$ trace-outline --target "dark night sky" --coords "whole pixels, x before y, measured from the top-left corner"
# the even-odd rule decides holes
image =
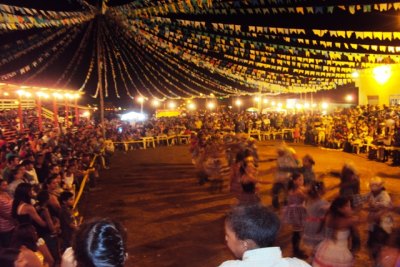
[[[109,53],[113,53],[113,61],[106,59],[107,69],[108,101],[114,102],[118,105],[124,105],[132,101],[127,95],[126,90],[132,95],[136,97],[135,86],[146,93],[144,87],[152,88],[157,87],[161,93],[156,90],[152,91],[156,96],[160,96],[169,90],[181,94],[171,83],[175,84],[184,83],[185,86],[178,85],[182,90],[187,91],[192,88],[201,93],[210,94],[207,90],[213,82],[248,92],[256,92],[257,90],[240,84],[201,66],[188,62],[181,62],[194,73],[200,73],[198,77],[207,77],[207,83],[193,77],[191,82],[181,70],[166,62],[164,58],[156,57],[150,49],[137,42],[137,36],[135,32],[126,33],[117,22],[112,21],[109,17],[105,17],[102,22],[109,35],[103,37],[103,41],[108,45]],[[208,21],[206,31],[213,32],[211,23],[242,24],[242,31],[249,31],[248,26],[295,28],[305,29],[308,33],[303,38],[314,38],[310,33],[312,29],[346,30],[363,31],[400,31],[396,12],[381,12],[359,13],[351,16],[345,12],[337,12],[333,14],[326,14],[300,15],[296,14],[284,15],[256,15],[251,16],[240,14],[233,16],[206,14],[197,15],[184,13],[165,15],[175,23],[178,19]],[[48,87],[65,84],[69,89],[77,89],[83,84],[95,46],[97,20],[94,20],[93,28],[89,31],[89,22],[68,29],[68,33],[73,32],[73,28],[81,27],[77,34],[66,49],[41,73],[32,78],[30,73],[5,81],[12,83],[23,83]],[[76,0],[0,0],[1,4],[57,11],[82,11],[87,9]],[[35,39],[39,42],[60,28],[41,28],[32,30],[0,32],[0,48],[7,44],[12,44],[10,48],[0,51],[2,55],[25,48],[13,44],[18,40],[26,41],[29,36],[42,36]],[[5,65],[0,66],[0,75],[17,69],[31,62],[46,50],[50,50],[60,39],[56,39]],[[378,44],[396,46],[400,46],[400,40],[384,41],[359,40],[353,36],[347,40],[326,37],[325,41],[355,42],[362,44]],[[341,92],[346,93],[354,87],[350,84],[340,91],[341,86],[331,92],[322,92],[323,97],[342,99]],[[86,96],[94,95],[97,80],[95,72],[85,88]],[[203,54],[227,61],[224,51],[209,51]],[[66,73],[66,77],[57,84],[59,79],[71,61],[78,52],[79,64],[74,63]],[[108,6],[119,6],[133,1],[125,0],[110,0]],[[113,75],[110,69],[114,61],[115,80],[120,98],[116,98]],[[324,0],[309,1],[300,2],[323,6],[329,4]],[[345,4],[370,4],[378,1],[346,1]],[[267,44],[272,40],[249,38],[250,42],[261,42]],[[82,49],[78,50],[87,31],[87,41]],[[329,1],[330,5],[341,4],[345,1]],[[175,55],[169,55],[171,60],[183,60]],[[126,65],[117,64],[118,57],[122,58]],[[236,1],[215,1],[215,3],[231,3]],[[89,4],[96,5],[99,1],[89,0]],[[162,33],[169,28],[159,25]],[[166,55],[166,51],[161,49],[160,56]],[[282,41],[278,38],[272,41],[278,44]],[[293,75],[292,70],[281,75]],[[322,48],[317,46],[309,49],[318,49]],[[73,69],[74,75],[68,78]],[[153,4],[158,1],[146,1]],[[147,21],[145,16],[139,19]],[[301,78],[307,83],[308,78]],[[182,28],[184,32],[191,29]],[[129,74],[125,74],[124,67]],[[125,90],[124,83],[128,85]]]

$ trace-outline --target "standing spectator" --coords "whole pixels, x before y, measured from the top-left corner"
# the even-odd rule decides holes
[[[58,218],[51,216],[46,216],[49,212],[48,207],[49,198],[50,198],[48,191],[44,190],[38,193],[37,199],[36,210],[39,215],[46,223],[45,227],[40,226],[36,226],[37,231],[39,236],[44,239],[50,252],[52,256],[56,262],[60,262],[60,254],[58,240],[58,236],[60,229],[60,224]]]
[[[28,183],[22,183],[18,185],[15,191],[14,199],[12,205],[12,216],[19,224],[24,223],[35,223],[45,228],[46,223],[38,214],[34,207],[31,203],[32,193],[32,185]],[[46,217],[51,215],[47,212]]]
[[[46,180],[49,174],[49,165],[48,161],[45,160],[45,158],[44,154],[38,154],[36,160],[35,165],[34,167],[37,173],[39,182],[42,183]]]
[[[13,154],[10,154],[6,156],[7,160],[7,165],[3,170],[2,175],[3,179],[7,181],[9,183],[11,183],[12,176],[12,172],[18,164],[19,162],[19,158],[17,155]]]
[[[260,205],[252,205],[248,206],[235,206],[228,214],[225,221],[225,239],[228,247],[238,260],[229,260],[222,263],[219,267],[256,267],[261,266],[265,267],[282,266],[304,267],[309,266],[306,262],[295,258],[282,258],[281,248],[274,246],[275,239],[280,227],[280,223],[279,218],[265,207]]]
[[[15,226],[15,222],[11,215],[12,205],[12,201],[13,201],[11,197],[7,191],[7,181],[0,179],[0,248],[8,247],[10,245],[12,233]]]
[[[63,241],[61,249],[63,251],[69,247],[71,246],[71,240],[74,233],[78,228],[77,226],[77,222],[73,214],[73,209],[72,211],[74,200],[74,196],[71,192],[67,191],[63,191],[59,197],[59,201],[61,205],[61,213],[60,217],[61,233],[62,241]]]
[[[33,162],[28,159],[26,159],[20,164],[25,167],[25,174],[24,172],[25,180],[26,180],[33,185],[37,185],[39,184],[39,180],[35,169],[34,168],[34,162]]]
[[[21,165],[18,165],[11,171],[11,175],[8,186],[8,191],[11,196],[15,196],[14,195],[15,190],[19,184],[26,182],[24,179],[25,168]]]

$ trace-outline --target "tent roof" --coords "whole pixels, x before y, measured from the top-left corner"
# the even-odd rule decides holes
[[[0,46],[3,52],[0,62],[0,80],[8,83],[27,84],[57,88],[76,88],[97,98],[98,62],[102,68],[101,79],[106,97],[131,98],[140,95],[161,99],[172,98],[204,97],[212,94],[219,97],[233,95],[263,93],[293,93],[332,89],[354,82],[353,73],[360,69],[371,68],[384,64],[394,64],[400,62],[400,26],[397,20],[400,7],[400,2],[365,1],[281,0],[249,0],[245,1],[203,0],[139,0],[135,1],[111,0],[96,7],[96,1],[75,0],[55,1],[46,0],[36,1],[9,0],[0,6]]]

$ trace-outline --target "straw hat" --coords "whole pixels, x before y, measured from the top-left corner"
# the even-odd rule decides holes
[[[380,188],[383,187],[384,182],[381,177],[377,176],[375,176],[371,178],[369,182],[370,187]]]

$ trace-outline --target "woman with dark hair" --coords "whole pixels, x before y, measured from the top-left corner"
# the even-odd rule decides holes
[[[18,185],[16,189],[12,206],[12,216],[16,219],[18,223],[35,223],[43,227],[47,225],[45,221],[40,217],[34,207],[31,203],[32,193],[32,185],[28,183],[23,183]],[[50,216],[48,212],[43,215],[47,216],[45,217]]]
[[[275,266],[300,267],[310,266],[305,262],[295,258],[283,258],[280,247],[274,247],[275,239],[280,228],[280,222],[278,217],[266,207],[259,205],[241,205],[233,208],[228,214],[225,220],[225,239],[228,247],[238,260],[228,260],[221,264],[220,267],[245,267],[249,266],[254,267],[268,266],[271,267]]]
[[[10,244],[12,233],[15,226],[15,221],[12,217],[11,213],[13,200],[7,191],[7,181],[0,179],[0,247],[8,247]]]
[[[35,207],[39,215],[46,223],[46,227],[36,226],[39,237],[43,238],[48,246],[49,250],[53,257],[56,262],[60,262],[60,254],[58,238],[58,234],[60,230],[60,225],[59,220],[55,217],[50,216],[50,218],[45,215],[49,213],[48,206],[49,199],[50,197],[48,191],[44,190],[39,192],[37,196],[37,202]]]
[[[72,248],[68,248],[63,255],[62,260],[61,267],[123,267],[127,258],[126,237],[126,231],[122,225],[110,219],[106,219],[95,220],[82,224],[76,233],[72,244]]]
[[[360,221],[353,214],[350,198],[344,197],[337,197],[332,203],[325,220],[326,233],[324,241],[321,242],[317,249],[313,262],[313,266],[318,267],[328,266],[343,267],[349,267],[354,266],[354,258],[349,248],[348,240],[356,225]]]
[[[59,173],[55,173],[53,174],[52,174],[46,179],[45,184],[45,189],[47,189],[49,196],[48,207],[51,215],[56,217],[59,218],[61,210],[61,206],[58,200],[59,194],[58,190],[60,186],[61,176]]]
[[[264,181],[258,179],[258,171],[255,165],[255,159],[251,156],[247,156],[243,161],[239,169],[240,179],[240,183],[242,188],[242,192],[239,197],[239,203],[244,204],[252,204],[260,202],[260,199],[257,193],[257,186],[256,188],[257,183],[266,184],[270,184],[270,182]]]
[[[362,204],[362,203],[358,201],[357,196],[359,196],[360,192],[360,179],[354,167],[350,164],[345,164],[342,169],[341,172],[340,177],[339,192],[340,196],[346,197],[350,198],[351,204],[353,208],[355,208]]]

